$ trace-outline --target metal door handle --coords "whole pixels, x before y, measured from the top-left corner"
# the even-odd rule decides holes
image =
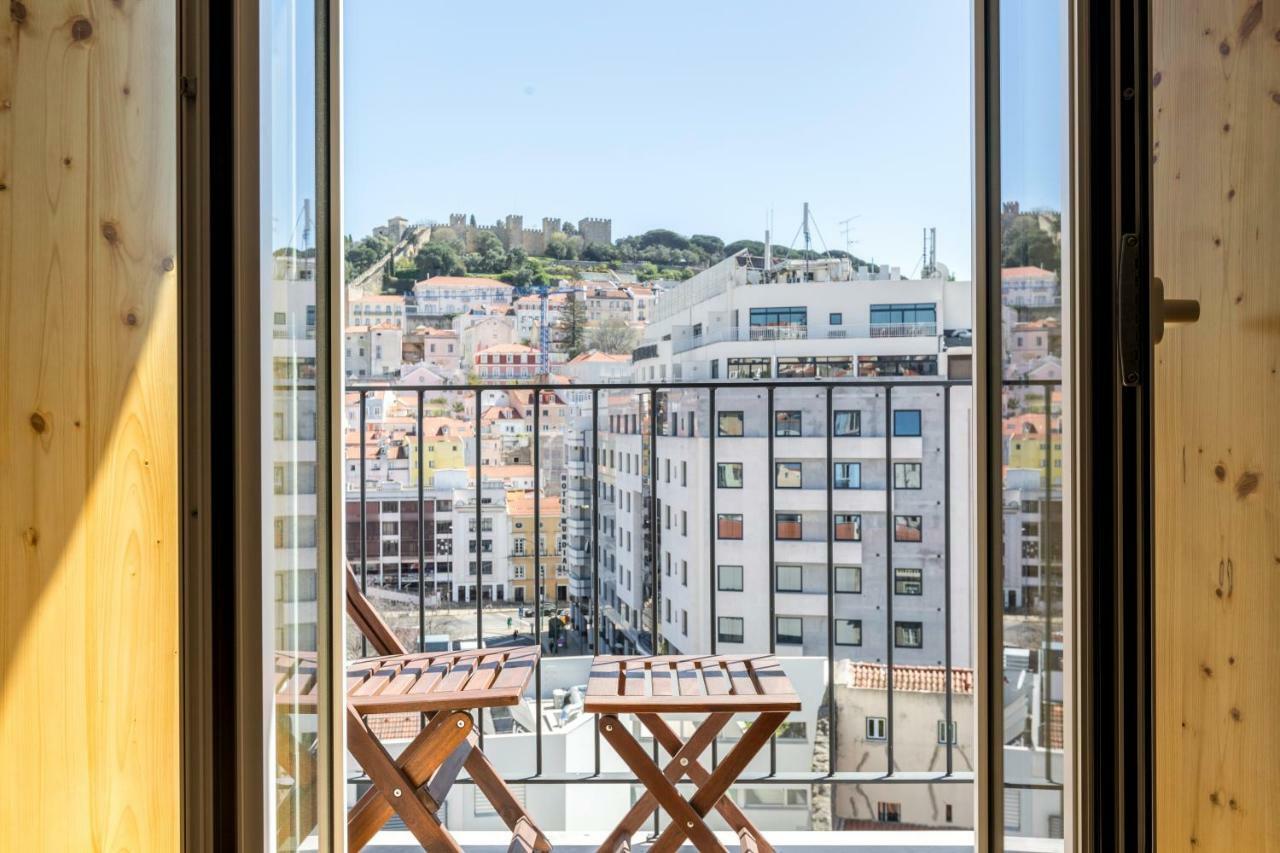
[[[1198,300],[1186,299],[1165,299],[1163,282],[1159,277],[1153,277],[1149,291],[1149,319],[1153,346],[1162,341],[1166,324],[1187,324],[1196,322],[1200,316],[1200,306]]]

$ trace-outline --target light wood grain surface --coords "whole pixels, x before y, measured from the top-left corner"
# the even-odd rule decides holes
[[[1169,296],[1199,298],[1203,316],[1197,325],[1170,331],[1157,349],[1156,418],[1157,849],[1164,851],[1280,851],[1280,502],[1280,21],[1280,2],[1157,0],[1153,3],[1155,274],[1163,278]]]
[[[177,851],[179,835],[178,676],[176,176],[174,3],[133,1],[20,0],[0,26],[0,511],[0,849]]]

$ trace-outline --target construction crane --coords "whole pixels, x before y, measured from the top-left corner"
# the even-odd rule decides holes
[[[540,309],[539,334],[539,365],[538,374],[543,378],[549,375],[549,361],[550,331],[548,327],[548,294],[549,286],[545,283],[538,285]]]

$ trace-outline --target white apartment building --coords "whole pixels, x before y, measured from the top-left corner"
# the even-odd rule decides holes
[[[1010,468],[1006,470],[1003,496],[1003,593],[1005,609],[1012,610],[1031,608],[1044,603],[1046,591],[1061,606],[1062,582],[1062,555],[1056,551],[1061,548],[1062,489],[1060,484],[1053,485],[1046,496],[1044,472],[1038,469]]]
[[[941,279],[907,280],[894,271],[876,273],[854,268],[847,259],[772,262],[743,252],[732,256],[656,297],[641,347],[636,350],[634,378],[639,381],[865,376],[870,377],[959,375],[970,359],[970,347],[948,346],[946,331],[971,329],[971,283]],[[965,365],[948,365],[959,358]]]
[[[469,369],[473,364],[476,353],[481,350],[496,346],[517,343],[516,336],[515,322],[513,317],[500,315],[479,315],[465,314],[453,318],[453,329],[459,336],[461,363]]]
[[[314,258],[274,256],[269,291],[273,315],[272,358],[272,434],[263,437],[264,457],[273,470],[273,493],[268,511],[270,527],[265,532],[273,546],[270,553],[275,565],[274,599],[275,649],[316,648],[316,525],[317,442],[315,262]]]
[[[401,327],[389,322],[373,326],[348,326],[345,331],[345,372],[348,378],[367,378],[398,376],[403,360],[403,332]]]
[[[493,279],[473,277],[434,276],[416,283],[413,287],[414,303],[409,307],[410,315],[415,318],[430,318],[449,317],[466,311],[476,305],[511,304],[513,289],[511,285]]]
[[[406,322],[405,299],[399,295],[373,295],[348,290],[346,302],[346,321],[348,326],[372,326],[390,323],[396,325],[403,331],[407,331]]]
[[[1056,273],[1039,267],[1030,266],[1005,268],[1001,270],[1002,282],[1002,305],[1025,311],[1032,309],[1057,309],[1061,307],[1061,287]]]
[[[439,594],[440,600],[474,601],[476,596],[476,541],[480,542],[480,594],[485,601],[511,600],[509,522],[506,510],[506,486],[500,479],[484,479],[481,490],[481,537],[475,535],[475,487],[466,488],[466,471],[439,471],[433,486],[424,490],[422,517],[424,542],[423,558],[428,595]],[[364,554],[361,553],[360,490],[349,488],[346,495],[347,558],[358,571],[362,560],[367,567],[369,582],[390,589],[416,588],[418,577],[418,517],[417,491],[394,482],[372,481],[366,485]]]
[[[516,321],[515,328],[518,340],[530,342],[536,344],[542,324],[542,298],[536,294],[522,296],[514,301],[514,308]],[[570,296],[568,292],[552,292],[546,296],[546,322],[549,329],[553,329],[562,316]]]
[[[972,660],[969,534],[974,522],[969,496],[970,388],[909,385],[891,389],[892,414],[887,420],[884,387],[833,387],[829,425],[825,389],[810,383],[775,390],[771,407],[766,389],[728,387],[718,390],[713,422],[707,390],[672,390],[662,397],[657,443],[655,508],[658,630],[669,653],[708,653],[751,652],[770,649],[770,590],[773,602],[772,644],[781,655],[826,655],[829,629],[833,631],[837,658],[919,665],[944,665],[949,624],[952,665],[965,667]],[[622,391],[602,398],[600,428],[601,604],[608,642],[616,649],[649,648],[655,558],[648,511],[650,435],[645,397]],[[572,534],[569,553],[570,577],[589,575],[591,566],[577,566]],[[833,625],[827,626],[828,587],[834,579]],[[590,460],[589,435],[582,456]],[[834,578],[828,575],[829,546]]]

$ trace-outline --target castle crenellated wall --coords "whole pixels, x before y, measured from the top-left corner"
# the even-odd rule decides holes
[[[518,247],[532,255],[544,254],[549,238],[555,233],[564,230],[565,221],[554,217],[543,217],[539,229],[524,228],[522,216],[513,214],[506,216],[492,225],[470,225],[472,217],[466,214],[452,213],[448,219],[448,226],[463,243],[465,252],[476,251],[479,234],[486,232],[494,234],[507,251]],[[596,243],[612,244],[611,220],[606,218],[583,218],[576,224],[585,244]]]

